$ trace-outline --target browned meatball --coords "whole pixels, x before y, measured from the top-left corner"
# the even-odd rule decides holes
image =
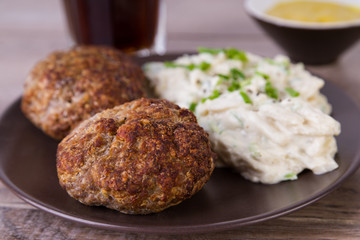
[[[87,205],[102,205],[129,214],[145,214],[158,212],[177,204],[190,197],[201,189],[208,180],[214,168],[213,154],[211,150],[208,135],[197,123],[196,118],[190,110],[182,109],[166,100],[144,99],[139,99],[99,113],[82,123],[59,143],[57,154],[57,170],[61,186],[74,198]]]
[[[22,109],[25,114],[33,123],[47,134],[56,139],[62,139],[77,125],[83,120],[91,116],[100,111],[144,96],[144,76],[142,70],[126,55],[117,50],[105,47],[85,46],[79,46],[73,48],[68,51],[58,51],[51,54],[45,59],[37,64],[33,69],[26,80],[24,92],[22,100]]]

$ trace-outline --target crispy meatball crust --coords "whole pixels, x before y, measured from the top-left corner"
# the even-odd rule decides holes
[[[60,185],[74,198],[87,205],[102,205],[129,214],[146,214],[158,212],[177,204],[190,197],[200,190],[208,180],[214,168],[214,154],[211,150],[208,135],[197,123],[196,118],[190,110],[180,108],[176,105],[164,100],[146,99],[142,98],[101,112],[81,123],[78,127],[62,140],[58,147],[57,154],[57,169]]]
[[[60,140],[66,136],[69,132],[83,120],[102,110],[145,96],[144,87],[145,78],[141,68],[131,61],[129,57],[117,50],[106,47],[84,46],[80,46],[72,48],[68,51],[58,51],[51,54],[45,59],[37,63],[26,79],[22,101],[22,110],[27,117],[38,127],[51,137]]]

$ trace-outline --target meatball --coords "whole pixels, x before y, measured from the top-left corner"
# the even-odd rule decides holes
[[[177,204],[190,197],[200,190],[208,180],[214,168],[214,154],[211,150],[208,135],[197,123],[196,118],[190,110],[180,108],[176,105],[165,100],[142,98],[101,112],[83,122],[59,143],[57,153],[57,170],[60,184],[68,193],[72,197],[87,205],[105,206],[127,214],[146,214],[158,212]]]
[[[51,54],[45,59],[37,63],[26,79],[22,101],[22,110],[27,117],[38,127],[51,137],[60,140],[66,136],[70,131],[82,121],[102,110],[145,96],[144,87],[145,78],[141,68],[131,61],[128,56],[117,50],[106,47],[84,46],[78,46],[66,51],[58,51]]]

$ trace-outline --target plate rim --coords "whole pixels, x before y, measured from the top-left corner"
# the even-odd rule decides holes
[[[7,188],[18,197],[32,206],[43,211],[73,222],[81,224],[88,227],[93,227],[110,230],[120,231],[131,233],[144,233],[167,234],[201,233],[221,231],[262,222],[277,218],[294,212],[319,200],[326,196],[338,188],[343,182],[345,180],[355,173],[360,165],[360,150],[358,150],[354,159],[359,159],[356,161],[352,161],[346,172],[338,177],[334,182],[311,197],[273,211],[239,219],[208,224],[176,226],[149,226],[151,225],[143,226],[131,226],[117,225],[92,221],[69,213],[65,213],[36,199],[24,192],[14,184],[10,180],[5,174],[2,168],[0,168],[0,179]]]

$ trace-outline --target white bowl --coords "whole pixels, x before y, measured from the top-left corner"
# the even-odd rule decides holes
[[[360,19],[351,21],[328,23],[311,23],[282,19],[265,14],[267,10],[279,2],[284,2],[284,0],[246,0],[244,4],[246,12],[257,22],[268,35],[272,37],[277,44],[284,49],[292,60],[299,61],[310,64],[322,64],[334,61],[346,50],[352,46],[360,37]],[[333,2],[341,4],[346,4],[360,7],[360,0],[325,0],[325,2]],[[311,0],[314,1],[323,1],[321,0]]]

